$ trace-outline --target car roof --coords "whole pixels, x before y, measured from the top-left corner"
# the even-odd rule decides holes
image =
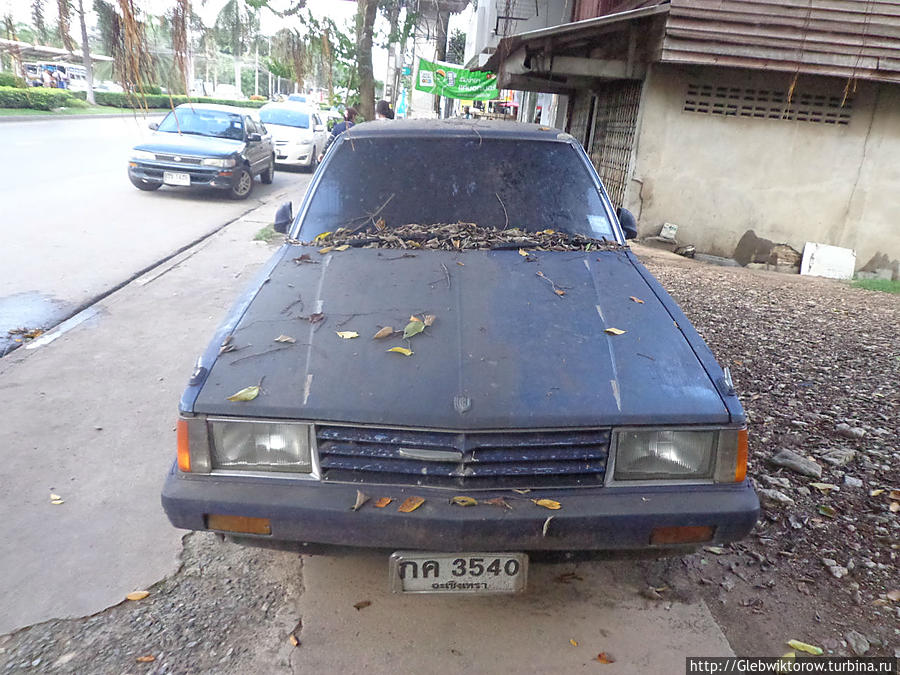
[[[178,105],[176,109],[188,108],[200,110],[211,110],[243,115],[249,115],[256,109],[219,104],[203,103],[193,103],[189,102]]]
[[[453,137],[477,135],[482,138],[499,138],[517,140],[530,140],[568,142],[573,142],[573,137],[560,130],[536,124],[522,123],[500,120],[456,119],[439,120],[433,119],[399,119],[397,120],[378,120],[359,124],[352,127],[351,131],[353,137],[371,137],[388,135],[406,137],[431,137],[436,136]]]

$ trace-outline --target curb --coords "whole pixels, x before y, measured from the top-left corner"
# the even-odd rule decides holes
[[[6,116],[0,115],[0,124],[4,123],[23,122],[35,122],[65,120],[98,119],[103,119],[124,118],[131,117],[136,119],[141,118],[145,120],[157,117],[162,117],[165,113],[161,112],[157,114],[117,113],[90,114],[70,115],[51,115],[20,116],[10,115]]]

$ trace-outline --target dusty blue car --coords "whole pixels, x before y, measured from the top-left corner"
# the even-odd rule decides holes
[[[677,550],[740,539],[752,529],[760,506],[747,477],[747,422],[731,381],[676,304],[626,246],[635,233],[633,216],[614,209],[581,145],[569,135],[534,125],[464,121],[390,121],[361,124],[341,136],[316,174],[294,220],[283,206],[275,225],[290,236],[227,316],[199,361],[180,402],[177,460],[166,480],[161,500],[173,525],[185,529],[218,531],[246,544],[317,552],[343,546],[386,550],[394,590],[409,592],[508,592],[524,588],[529,553],[541,551]]]

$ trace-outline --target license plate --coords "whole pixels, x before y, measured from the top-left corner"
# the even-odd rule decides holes
[[[190,173],[171,172],[165,171],[163,175],[163,182],[170,185],[183,186],[190,186]]]
[[[390,556],[390,566],[391,590],[396,593],[436,593],[481,594],[522,592],[526,587],[528,556],[522,553],[487,553],[483,552],[451,554],[397,551]]]

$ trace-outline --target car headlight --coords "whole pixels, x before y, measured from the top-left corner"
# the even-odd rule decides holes
[[[311,425],[291,423],[214,421],[210,423],[211,437],[211,468],[218,469],[272,471],[305,473],[312,473],[311,446]]]
[[[747,433],[745,429],[724,429],[720,430],[623,430],[616,433],[613,481],[684,480],[688,481],[743,482],[746,472],[747,450]]]
[[[215,167],[226,168],[235,166],[236,162],[235,158],[205,158],[201,160],[201,165],[206,166],[211,166]]]
[[[152,161],[156,159],[156,155],[152,152],[141,150],[131,150],[131,158],[135,160],[148,160]]]

